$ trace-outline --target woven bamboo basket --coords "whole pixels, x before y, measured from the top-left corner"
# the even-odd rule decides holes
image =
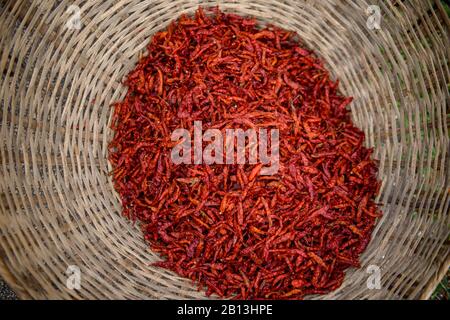
[[[150,264],[160,258],[149,250],[138,227],[121,216],[121,206],[108,172],[107,145],[112,136],[109,126],[112,111],[111,104],[125,96],[126,88],[121,84],[124,77],[134,66],[152,35],[183,13],[192,13],[199,5],[220,7],[223,11],[255,16],[262,24],[268,22],[297,32],[304,42],[325,60],[333,76],[340,79],[342,93],[356,98],[351,105],[353,121],[367,134],[367,145],[375,147],[375,158],[380,160],[381,192],[378,199],[384,213],[373,234],[372,241],[361,259],[362,269],[348,271],[343,285],[337,290],[323,297],[335,299],[407,299],[428,298],[439,280],[449,268],[449,121],[449,20],[439,1],[365,1],[241,0],[207,1],[181,0],[49,1],[14,0],[0,3],[0,70],[1,127],[0,134],[0,274],[21,298],[82,299],[111,298],[205,298],[204,292],[198,292],[190,281]],[[369,289],[367,283],[370,265],[380,267],[381,288]],[[74,266],[80,270],[80,289],[67,286],[68,277]]]

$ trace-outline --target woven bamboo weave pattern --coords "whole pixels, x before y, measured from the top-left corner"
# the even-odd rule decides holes
[[[361,259],[362,269],[348,271],[343,286],[322,298],[353,299],[408,299],[427,298],[449,266],[450,184],[449,101],[450,69],[449,20],[439,2],[430,0],[393,1],[236,0],[210,1],[179,0],[47,1],[15,0],[0,3],[0,94],[1,108],[0,151],[0,274],[21,298],[93,299],[100,298],[165,298],[206,298],[190,282],[166,270],[149,265],[160,258],[149,250],[138,227],[121,216],[121,205],[109,175],[111,167],[107,160],[107,146],[113,134],[109,128],[112,110],[110,105],[124,97],[127,89],[121,84],[124,76],[132,69],[153,34],[164,28],[181,14],[194,12],[199,5],[210,6],[220,5],[222,11],[255,16],[262,24],[271,23],[293,31],[325,61],[334,78],[339,78],[342,94],[355,97],[351,109],[354,121],[366,134],[366,145],[375,148],[375,158],[380,160],[381,193],[378,199],[384,214],[374,231],[372,241]],[[68,266],[78,266],[81,272],[81,287],[78,291],[66,288]],[[366,284],[370,264],[381,268],[381,289],[369,289]],[[371,5],[378,6],[381,14],[379,29],[368,26]],[[80,23],[74,20],[79,15]]]

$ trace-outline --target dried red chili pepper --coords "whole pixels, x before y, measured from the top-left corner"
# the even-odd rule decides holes
[[[353,125],[346,108],[352,99],[338,94],[338,82],[332,81],[322,62],[311,52],[301,47],[293,33],[271,26],[259,30],[254,19],[223,13],[217,9],[209,17],[199,8],[194,17],[182,16],[165,30],[155,34],[147,48],[148,52],[127,77],[128,92],[123,102],[116,103],[111,128],[116,132],[109,146],[115,187],[121,197],[124,215],[141,223],[145,237],[153,250],[160,253],[165,260],[156,264],[192,279],[201,287],[207,287],[207,294],[238,298],[299,299],[308,294],[325,293],[335,289],[341,285],[346,267],[359,265],[358,257],[367,246],[379,212],[374,200],[379,188],[376,162],[371,159],[372,150],[363,146],[364,134]],[[193,121],[201,121],[208,129],[277,127],[280,131],[280,168],[275,176],[260,176],[261,164],[249,165],[175,165],[169,158],[174,143],[169,139],[172,131],[178,128],[193,130]]]

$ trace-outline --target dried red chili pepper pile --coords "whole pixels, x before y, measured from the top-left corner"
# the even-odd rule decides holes
[[[368,244],[376,219],[381,214],[373,200],[380,186],[376,178],[377,164],[371,158],[372,151],[363,146],[364,134],[352,124],[346,108],[352,99],[338,94],[338,83],[332,81],[322,62],[311,52],[302,48],[293,33],[271,26],[258,28],[255,20],[221,12],[217,9],[209,16],[200,8],[193,17],[182,16],[165,30],[154,35],[148,47],[148,53],[127,77],[128,93],[123,101],[116,104],[112,124],[115,134],[110,146],[110,160],[112,164],[115,187],[121,197],[124,215],[141,223],[143,232],[153,251],[159,252],[164,260],[157,264],[195,281],[199,287],[223,297],[245,298],[298,299],[307,294],[327,293],[341,285],[346,267],[359,265],[358,258]],[[280,169],[274,176],[257,175],[260,165],[175,165],[170,158],[172,148],[171,133],[178,128],[192,129],[195,120],[202,121],[204,128],[278,128],[280,133]]]

